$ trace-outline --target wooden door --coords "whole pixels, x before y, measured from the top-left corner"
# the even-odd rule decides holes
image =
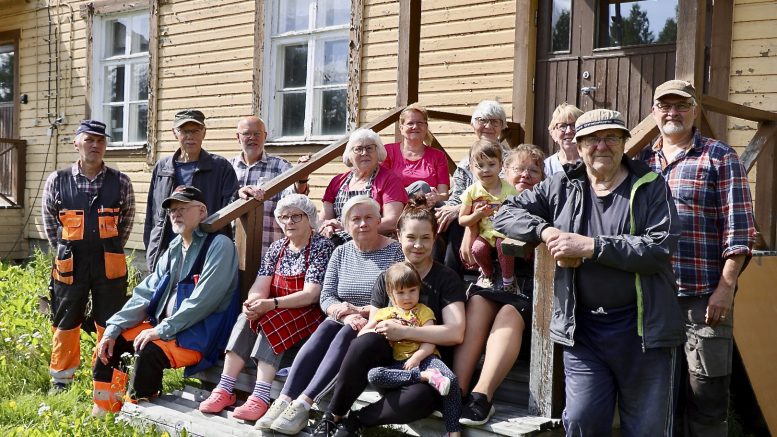
[[[628,127],[633,127],[649,114],[654,87],[674,76],[677,0],[653,1],[586,0],[549,0],[539,2],[536,75],[534,84],[535,94],[535,122],[533,128],[534,143],[540,146],[547,152],[552,153],[554,145],[547,128],[554,108],[565,101],[585,111],[598,108],[614,109],[624,114]]]

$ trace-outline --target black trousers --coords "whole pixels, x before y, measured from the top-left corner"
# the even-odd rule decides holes
[[[98,358],[93,369],[93,380],[100,382],[110,382],[115,368],[131,375],[128,386],[128,394],[133,399],[147,398],[156,395],[162,391],[163,370],[173,367],[162,349],[151,341],[140,351],[134,363],[135,371],[133,375],[121,357],[125,354],[134,355],[135,349],[132,342],[120,335],[116,340],[112,356],[106,365]]]
[[[394,362],[391,347],[384,337],[376,333],[368,333],[356,338],[351,344],[344,358],[337,377],[332,399],[329,408],[331,413],[343,417],[368,384],[367,374],[371,368],[388,365]],[[418,383],[386,391],[380,400],[350,414],[366,427],[390,424],[404,424],[427,417],[436,409],[440,407],[440,395],[427,383]]]

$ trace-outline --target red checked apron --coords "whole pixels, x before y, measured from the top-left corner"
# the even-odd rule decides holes
[[[269,342],[275,354],[280,354],[301,340],[310,336],[324,319],[323,315],[318,305],[315,304],[300,308],[278,308],[268,311],[257,321],[250,324],[251,328],[256,331],[260,328]],[[307,270],[312,243],[308,243],[305,256],[305,267],[302,273],[295,275],[281,275],[279,271],[280,263],[285,253],[287,242],[280,251],[276,264],[270,290],[270,298],[290,295],[303,290],[305,274]]]

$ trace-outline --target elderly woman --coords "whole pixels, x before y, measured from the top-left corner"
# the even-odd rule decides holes
[[[575,135],[575,122],[584,112],[575,106],[565,102],[558,106],[554,111],[548,126],[548,130],[552,138],[559,148],[557,152],[547,158],[544,163],[544,170],[546,175],[551,175],[555,173],[563,171],[563,164],[574,164],[581,159],[574,141]]]
[[[675,294],[675,281],[670,258],[676,247],[680,231],[677,213],[663,177],[653,172],[642,162],[629,159],[623,153],[629,132],[620,113],[598,108],[577,118],[575,140],[583,162],[555,174],[532,190],[527,190],[507,202],[496,216],[495,227],[508,236],[532,243],[544,242],[557,263],[554,284],[554,307],[550,327],[550,338],[563,346],[567,400],[562,419],[568,435],[610,435],[616,399],[624,435],[663,435],[671,428],[674,354],[684,339],[680,310]]]
[[[358,435],[360,428],[389,424],[407,423],[429,416],[440,404],[440,394],[427,383],[417,383],[385,391],[380,400],[357,411],[352,411],[345,417],[354,402],[368,384],[368,373],[372,368],[393,363],[392,342],[403,340],[436,344],[443,360],[450,366],[454,346],[462,342],[465,330],[464,309],[465,292],[464,284],[454,272],[433,260],[432,250],[438,227],[434,213],[427,206],[408,204],[398,221],[398,237],[406,260],[414,266],[422,278],[420,301],[434,311],[435,324],[421,327],[406,326],[394,321],[379,322],[374,332],[368,332],[358,337],[350,347],[340,366],[328,412],[316,427],[313,436],[330,437],[337,430],[337,435],[347,436]],[[390,304],[384,275],[380,275],[373,288],[371,303],[374,312]],[[410,202],[422,202],[412,198]],[[451,381],[452,386],[458,382]]]
[[[440,234],[444,233],[447,238],[447,245],[444,257],[444,264],[461,275],[464,269],[461,261],[459,249],[463,245],[464,229],[458,223],[458,217],[462,202],[461,196],[465,189],[474,183],[474,179],[469,164],[469,154],[457,164],[453,175],[454,183],[453,189],[445,205],[437,209],[436,214],[440,227]],[[475,134],[478,139],[490,140],[501,144],[503,151],[502,155],[507,156],[510,148],[505,144],[500,142],[502,132],[506,126],[506,114],[501,105],[496,101],[484,100],[479,103],[472,114],[471,125]],[[477,236],[475,232],[473,239]]]
[[[387,144],[386,148],[387,156],[381,165],[394,171],[399,177],[409,196],[421,194],[425,196],[428,205],[434,206],[448,199],[450,181],[446,153],[428,146],[432,144],[432,137],[428,127],[428,117],[427,110],[421,105],[415,103],[406,107],[399,116],[400,132],[403,138],[402,142]]]
[[[361,195],[367,195],[377,202],[382,217],[377,229],[381,234],[388,235],[395,231],[397,219],[408,198],[403,186],[394,173],[380,165],[386,158],[387,153],[378,134],[368,129],[358,129],[351,133],[343,155],[343,163],[352,170],[334,177],[326,189],[323,198],[323,212],[320,232],[329,238],[337,231],[346,231],[346,227],[341,219],[344,206],[350,198]],[[345,235],[340,234],[342,238],[349,239]]]
[[[310,407],[327,385],[331,383],[350,344],[367,322],[370,310],[370,294],[376,278],[389,266],[404,258],[399,243],[379,234],[378,227],[381,221],[380,208],[376,201],[364,194],[351,199],[343,206],[343,221],[349,234],[353,236],[352,240],[336,248],[331,256],[326,272],[320,298],[320,306],[328,317],[302,347],[294,360],[290,372],[279,397],[256,425],[261,429],[270,429],[283,434],[296,435],[306,425]]]
[[[332,242],[312,231],[316,228],[316,207],[305,195],[291,194],[279,200],[274,213],[275,219],[286,237],[272,243],[264,257],[256,278],[227,344],[224,366],[219,383],[208,399],[201,403],[199,409],[205,413],[217,413],[237,402],[233,391],[236,380],[246,361],[253,360],[257,367],[257,377],[254,390],[245,403],[235,409],[233,415],[235,419],[255,421],[264,415],[269,406],[271,384],[285,351],[314,332],[323,319],[318,303],[328,261],[334,249]]]

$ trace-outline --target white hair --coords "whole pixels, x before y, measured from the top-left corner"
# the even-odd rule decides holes
[[[478,104],[473,113],[471,119],[471,123],[474,127],[477,118],[497,118],[501,121],[504,128],[506,124],[506,114],[500,103],[492,100],[483,100]]]
[[[300,194],[289,194],[278,201],[274,212],[275,220],[282,229],[285,225],[280,220],[283,211],[289,208],[296,208],[302,211],[306,214],[309,220],[311,228],[317,229],[318,225],[317,214],[317,210],[315,205],[307,196]]]
[[[353,148],[358,144],[366,142],[375,144],[378,155],[378,163],[382,163],[387,157],[387,153],[379,135],[370,129],[361,128],[352,132],[350,135],[344,151],[342,159],[344,164],[349,167],[353,165],[350,159],[350,155]]]
[[[343,207],[341,216],[340,220],[343,224],[348,221],[348,217],[351,211],[355,206],[365,204],[363,205],[368,205],[374,209],[374,213],[379,217],[381,217],[380,209],[380,205],[374,199],[367,195],[359,195],[353,197],[347,201]]]

